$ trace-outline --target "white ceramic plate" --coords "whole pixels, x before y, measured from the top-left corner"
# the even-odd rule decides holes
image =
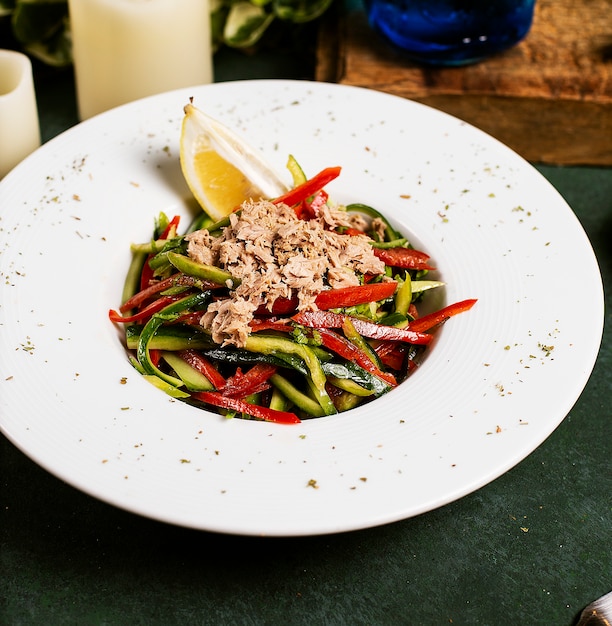
[[[160,95],[121,107],[81,124],[43,146],[0,183],[0,424],[4,435],[42,467],[81,490],[111,504],[151,518],[198,529],[246,535],[290,536],[322,534],[370,527],[414,516],[458,499],[495,479],[531,453],[563,420],[583,390],[595,362],[603,327],[603,289],[597,263],[586,235],[566,202],[536,170],[496,140],[459,120],[407,100],[359,88],[306,82],[261,80],[214,84]],[[287,156],[293,153],[309,175],[331,165],[342,165],[342,175],[328,187],[335,201],[368,203],[384,212],[432,256],[446,282],[445,302],[478,297],[476,307],[443,326],[424,365],[406,383],[372,404],[340,415],[284,426],[226,418],[174,401],[142,379],[129,365],[117,331],[107,320],[108,308],[117,308],[133,241],[147,241],[159,211],[190,216],[195,208],[179,169],[178,148],[182,109],[192,95],[196,104],[240,133],[284,173]],[[580,324],[576,324],[571,295],[578,287],[582,303]]]

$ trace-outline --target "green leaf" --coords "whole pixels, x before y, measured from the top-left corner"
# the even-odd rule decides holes
[[[11,19],[12,28],[14,36],[23,46],[26,52],[49,65],[59,67],[66,66],[72,63],[72,56],[71,43],[68,32],[68,8],[66,0],[17,0],[14,4],[14,9]]]
[[[68,13],[67,0],[17,0],[12,19],[13,31],[16,38],[23,44],[30,44],[47,40],[64,30]]]
[[[255,5],[250,2],[245,0],[232,5],[228,14],[224,29],[224,41],[228,46],[238,48],[245,48],[253,45],[257,42],[274,19],[274,15],[268,12],[263,8]]]
[[[329,7],[334,0],[274,0],[273,5],[275,15],[280,19],[297,23],[302,23],[311,21],[321,16]]]
[[[11,14],[15,7],[15,0],[0,0],[0,17],[6,16]]]
[[[30,55],[37,58],[49,66],[58,67],[64,67],[72,64],[72,50],[70,37],[67,31],[57,32],[55,36],[47,40],[25,45],[24,48]]]

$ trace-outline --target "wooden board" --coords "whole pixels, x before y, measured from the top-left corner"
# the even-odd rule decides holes
[[[612,0],[538,0],[531,30],[522,42],[508,51],[477,64],[459,68],[426,67],[409,60],[402,51],[386,41],[369,27],[365,14],[360,8],[348,8],[329,13],[320,28],[317,51],[316,80],[367,87],[418,101],[454,115],[482,129],[503,142],[530,161],[553,164],[612,165]]]

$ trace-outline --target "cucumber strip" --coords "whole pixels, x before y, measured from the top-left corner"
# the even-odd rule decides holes
[[[347,362],[342,364],[336,363],[323,363],[322,367],[326,376],[336,378],[349,379],[361,386],[372,391],[377,397],[387,392],[392,388],[385,381],[370,373],[354,362]]]
[[[366,397],[374,395],[374,392],[359,385],[352,380],[342,378],[328,377],[328,381],[335,386],[347,392],[360,397]]]
[[[288,400],[284,394],[275,386],[273,386],[269,406],[270,409],[280,411],[287,411],[289,404]]]
[[[162,357],[174,371],[178,377],[182,380],[186,388],[191,391],[210,391],[216,389],[207,377],[193,367],[174,352],[168,351],[162,351]]]
[[[124,284],[121,302],[123,304],[140,290],[140,278],[143,266],[148,254],[141,252],[134,252],[128,270]]]
[[[145,372],[139,362],[132,355],[128,355],[128,359],[130,363],[138,372],[140,374],[143,376],[145,375]]]
[[[336,399],[337,407],[340,412],[344,412],[356,407],[362,402],[363,398],[354,394],[347,392],[342,392]]]
[[[150,357],[150,343],[152,338],[163,324],[174,319],[181,313],[186,310],[194,309],[196,310],[206,304],[210,298],[211,294],[208,290],[207,292],[200,292],[186,297],[169,305],[157,313],[145,324],[140,335],[137,348],[137,358],[143,368],[147,374],[158,376],[162,380],[176,387],[182,386],[183,382],[181,379],[168,375],[155,366]]]
[[[393,326],[399,328],[405,328],[409,322],[412,318],[402,313],[395,311],[383,317],[380,321],[381,324],[387,326]]]
[[[207,358],[229,364],[236,365],[253,365],[259,363],[266,363],[283,367],[293,367],[293,365],[285,360],[282,355],[260,354],[237,349],[215,347],[217,348],[202,350],[202,352]],[[306,373],[308,372],[302,364],[302,370]],[[296,361],[300,360],[293,357]]]
[[[282,376],[277,373],[270,376],[270,381],[274,386],[278,390],[297,407],[312,417],[320,417],[326,414],[319,403],[300,391],[290,382]]]
[[[325,389],[326,378],[320,362],[314,353],[308,346],[301,344],[297,344],[290,340],[281,337],[257,334],[256,336],[252,334],[247,338],[245,348],[249,351],[266,354],[284,353],[296,355],[303,359],[308,369],[311,378],[317,389],[317,399],[327,416],[337,412],[333,403]]]
[[[416,281],[412,281],[412,293],[419,293],[431,289],[443,286],[446,284],[440,281],[428,280],[419,281],[415,280]]]
[[[153,337],[149,340],[149,348],[162,350],[175,351],[186,349],[207,349],[215,346],[209,334],[203,331],[198,331],[190,327],[178,324],[159,328]],[[143,325],[132,325],[126,328],[126,345],[128,349],[135,350],[137,349]]]
[[[163,391],[170,396],[174,398],[181,399],[189,398],[190,394],[183,391],[179,389],[175,386],[169,383],[162,380],[156,375],[147,374],[143,374],[143,378],[157,388]]]

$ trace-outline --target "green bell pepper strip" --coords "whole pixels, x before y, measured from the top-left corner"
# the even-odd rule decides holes
[[[290,173],[292,177],[293,183],[294,188],[306,182],[307,178],[302,168],[297,161],[293,155],[289,155],[286,166]]]
[[[156,332],[161,326],[167,322],[175,320],[182,312],[189,309],[198,308],[207,303],[210,299],[211,294],[208,290],[207,292],[200,292],[185,297],[169,305],[160,311],[154,314],[141,330],[137,348],[137,356],[138,360],[147,375],[155,375],[164,381],[176,387],[183,386],[183,381],[175,377],[169,375],[163,372],[153,363],[150,353],[150,343]]]
[[[382,365],[375,352],[362,335],[358,333],[350,317],[345,316],[343,321],[342,328],[344,335],[349,341],[355,345],[365,354],[369,357],[372,362],[380,369]]]
[[[408,309],[412,301],[412,283],[411,276],[407,270],[405,273],[404,281],[400,286],[395,297],[395,311],[405,316],[408,312]]]
[[[188,257],[184,255],[168,251],[167,255],[168,261],[179,271],[187,275],[212,282],[230,288],[234,288],[240,285],[240,279],[233,277],[230,273],[215,266],[202,264],[192,260]]]
[[[385,249],[405,246],[409,241],[405,238],[396,239],[391,241],[385,241],[381,242],[373,241],[369,242],[372,248],[379,249]]]
[[[385,216],[371,206],[359,203],[353,203],[345,206],[348,212],[355,212],[364,214],[371,218],[376,218],[382,221],[385,225],[385,241],[391,241],[403,238],[402,234],[395,230]]]

